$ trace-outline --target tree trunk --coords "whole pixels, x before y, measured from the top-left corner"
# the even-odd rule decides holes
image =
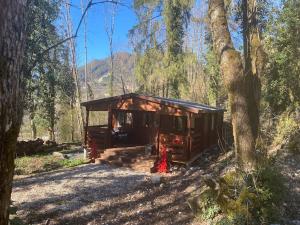
[[[54,79],[49,79],[49,97],[49,104],[48,102],[47,107],[49,118],[49,140],[54,141],[55,141],[55,125],[56,121],[55,117],[56,113],[55,104],[56,95],[55,90],[55,83]],[[56,72],[54,71],[53,71],[54,73]]]
[[[0,0],[0,16],[1,20],[0,27],[0,225],[8,225],[10,199],[11,195],[14,166],[14,162],[16,143],[19,132],[22,119],[23,107],[23,85],[22,81],[23,77],[22,69],[25,40],[25,23],[26,19],[25,10],[26,0],[12,0],[8,1],[4,0]]]
[[[31,132],[31,137],[34,141],[36,139],[37,133],[36,127],[34,119],[34,115],[31,114],[30,117]]]
[[[256,0],[243,0],[242,4],[243,24],[242,22],[243,30],[244,54],[245,63],[244,73],[247,78],[249,85],[248,92],[248,96],[250,103],[248,103],[252,106],[248,108],[253,112],[250,113],[252,124],[252,132],[255,139],[256,139],[258,135],[259,123],[259,109],[260,104],[261,88],[260,77],[263,75],[266,58],[266,54],[263,49],[260,38],[256,15],[257,9],[257,5]]]
[[[81,93],[80,84],[79,80],[78,75],[76,60],[76,53],[74,39],[70,39],[68,43],[69,43],[69,47],[71,50],[72,68],[72,72],[73,78],[75,82],[76,95],[75,102],[75,108],[78,120],[78,125],[80,130],[81,140],[83,143],[84,139],[84,135],[83,126],[84,122],[83,117],[83,111],[80,105],[81,99]],[[66,0],[66,15],[67,31],[67,35],[68,37],[72,36],[73,30],[70,14],[70,2]]]
[[[214,47],[220,61],[221,70],[226,88],[228,89],[229,101],[231,112],[236,155],[238,163],[246,170],[252,170],[255,166],[255,149],[256,137],[253,131],[252,124],[257,122],[252,120],[258,115],[253,115],[257,113],[251,110],[253,100],[248,93],[253,90],[252,84],[249,81],[245,75],[241,56],[240,56],[239,52],[234,49],[228,27],[224,2],[224,0],[210,0],[209,5],[209,16],[212,35]]]
[[[84,26],[84,43],[85,59],[85,80],[84,78],[85,82],[86,96],[86,101],[90,100],[89,99],[89,95],[87,81],[88,76],[87,61],[87,20],[86,22],[87,13],[83,20]],[[83,15],[85,7],[86,7],[84,3],[83,4],[83,0],[81,0],[81,9],[82,15]]]
[[[74,142],[74,107],[73,100],[70,101],[71,116],[71,142]]]

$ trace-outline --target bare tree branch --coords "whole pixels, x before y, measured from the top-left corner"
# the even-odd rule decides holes
[[[73,35],[62,40],[53,45],[42,51],[36,55],[36,59],[33,63],[29,70],[30,71],[34,68],[39,61],[43,58],[43,56],[51,50],[59,46],[68,41],[77,37],[78,35],[78,33],[84,18],[85,17],[88,10],[90,8],[94,5],[108,3],[114,4],[118,4],[122,6],[128,7],[128,6],[118,1],[112,0],[105,0],[101,1],[93,2],[93,0],[90,0],[87,5],[85,9],[82,14],[82,15],[78,24],[75,32]]]

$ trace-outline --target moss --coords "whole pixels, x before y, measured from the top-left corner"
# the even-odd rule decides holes
[[[210,179],[205,182],[207,187],[198,195],[198,204],[199,210],[196,210],[201,217],[206,220],[210,220],[216,217],[220,211],[224,216],[222,220],[220,220],[218,224],[259,224],[267,224],[278,221],[280,216],[280,205],[284,198],[285,188],[283,184],[283,179],[281,175],[271,162],[265,164],[250,174],[242,171],[233,171],[226,174],[222,177],[216,180]]]

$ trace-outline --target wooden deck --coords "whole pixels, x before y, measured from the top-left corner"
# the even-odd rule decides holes
[[[150,168],[153,167],[156,156],[154,155],[147,155],[145,152],[145,146],[135,146],[133,147],[123,147],[109,148],[105,149],[101,154],[100,152],[100,157],[96,159],[96,163],[106,163],[119,167],[127,167],[133,169],[137,171],[148,172],[150,172]]]

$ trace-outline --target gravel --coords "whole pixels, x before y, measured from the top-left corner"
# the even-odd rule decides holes
[[[139,172],[124,168],[117,168],[101,164],[99,165],[91,164],[80,166],[74,168],[55,171],[29,176],[15,176],[12,197],[14,205],[18,208],[17,215],[23,220],[29,224],[45,224],[50,221],[49,225],[60,224],[85,225],[101,224],[110,225],[127,224],[129,225],[138,224],[142,225],[153,224],[163,225],[168,224],[176,225],[195,224],[201,224],[194,221],[194,217],[187,203],[187,198],[191,197],[191,193],[198,189],[201,184],[202,176],[207,176],[214,172],[216,167],[217,157],[207,162],[200,160],[198,165],[189,169],[179,169],[169,174],[152,174],[143,172]]]

